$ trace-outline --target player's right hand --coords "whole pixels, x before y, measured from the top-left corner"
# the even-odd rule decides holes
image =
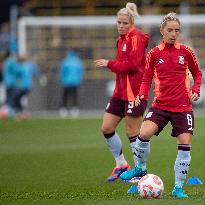
[[[141,100],[144,99],[144,95],[140,95],[142,96],[137,96],[135,100],[135,106],[138,107],[136,106],[140,105]]]
[[[104,59],[97,59],[99,60],[95,60],[94,63],[96,68],[100,68],[107,67],[108,63],[108,60]]]
[[[199,94],[196,93],[191,91],[190,98],[192,102],[195,101],[197,101],[199,98]]]

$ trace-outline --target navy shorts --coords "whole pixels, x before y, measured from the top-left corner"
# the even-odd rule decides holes
[[[193,134],[194,124],[194,116],[192,111],[188,112],[172,112],[163,110],[156,108],[150,108],[147,114],[144,119],[144,121],[149,120],[153,122],[157,125],[159,129],[157,133],[155,133],[155,135],[159,135],[159,134],[168,123],[169,122],[171,123],[172,127],[172,131],[171,135],[174,137],[176,137],[181,134],[185,133],[189,133]]]
[[[141,101],[140,105],[136,107],[134,104],[134,101],[125,101],[119,98],[113,97],[112,97],[110,101],[107,105],[106,110],[106,112],[122,117],[127,116],[143,116],[144,113],[146,109],[147,103],[147,101]]]

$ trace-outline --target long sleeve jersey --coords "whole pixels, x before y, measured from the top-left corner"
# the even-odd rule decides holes
[[[139,96],[144,95],[146,100],[148,98],[148,94],[152,83],[152,78],[154,81],[154,98],[152,106],[160,109],[169,111],[173,112],[177,112],[192,111],[192,105],[190,99],[190,95],[191,91],[200,94],[200,88],[202,81],[202,74],[198,66],[195,56],[193,52],[188,46],[182,45],[178,43],[172,44],[167,44],[163,42],[160,45],[154,48],[147,54],[145,72],[141,86]],[[189,74],[191,71],[194,81],[192,88],[190,88],[190,81]]]
[[[117,49],[116,54],[116,60],[108,60],[108,68],[116,74],[116,81],[115,88],[113,93],[113,97],[117,97],[123,100],[128,101],[134,101],[136,96],[138,95],[143,76],[145,68],[145,52],[148,45],[148,35],[144,33],[138,29],[132,27],[126,35],[120,36],[118,37],[116,45]]]

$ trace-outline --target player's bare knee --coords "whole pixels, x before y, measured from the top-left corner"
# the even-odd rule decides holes
[[[177,143],[180,144],[191,144],[192,138],[192,134],[188,133],[184,133],[177,136]]]
[[[109,134],[114,132],[115,130],[113,128],[106,126],[102,126],[101,128],[101,132],[104,134]]]
[[[126,133],[128,137],[130,137],[135,136],[139,134],[139,130],[141,129],[131,126],[127,125],[126,128]]]
[[[152,137],[152,133],[148,132],[150,131],[145,130],[141,130],[140,133],[140,137],[144,139],[144,140],[148,140]]]

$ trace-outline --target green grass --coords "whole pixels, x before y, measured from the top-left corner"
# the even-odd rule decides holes
[[[114,166],[114,162],[108,149],[100,132],[101,119],[52,119],[48,120],[34,119],[29,121],[19,122],[4,120],[0,120],[0,204],[4,205],[11,204],[59,204],[82,205],[105,205],[155,204],[159,205],[204,204],[205,198],[205,185],[185,185],[185,189],[190,199],[182,200],[173,199],[170,194],[174,183],[174,177],[173,166],[177,152],[175,139],[169,136],[170,130],[169,126],[162,132],[160,136],[153,138],[151,146],[151,154],[148,163],[148,172],[159,175],[164,180],[165,191],[162,197],[156,200],[146,200],[142,199],[136,194],[127,194],[127,191],[131,185],[118,181],[114,183],[107,183],[106,179]],[[192,157],[191,168],[188,177],[197,176],[204,182],[204,172],[205,168],[204,157],[204,146],[205,142],[204,129],[205,119],[201,118],[197,118],[195,124],[195,134],[193,138],[192,149]],[[133,164],[128,141],[125,136],[123,122],[118,130],[123,142],[123,151],[128,161]]]

